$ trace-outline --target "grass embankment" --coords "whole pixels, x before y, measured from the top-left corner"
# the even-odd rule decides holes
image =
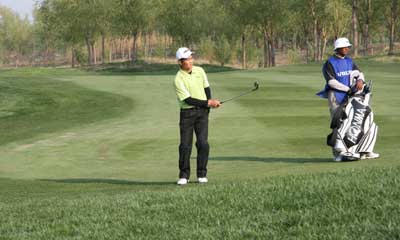
[[[41,134],[53,132],[91,123],[117,115],[122,114],[133,107],[133,103],[130,99],[114,94],[101,92],[83,88],[71,83],[56,81],[52,80],[52,77],[70,74],[74,74],[83,75],[75,72],[58,70],[25,69],[14,72],[15,71],[0,72],[0,129],[1,133],[0,138],[0,145],[19,140],[28,139]]]

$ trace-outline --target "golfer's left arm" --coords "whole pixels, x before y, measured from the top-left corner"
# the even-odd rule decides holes
[[[202,100],[191,97],[187,97],[186,99],[182,100],[189,105],[200,107],[206,108],[209,107],[209,102],[208,102],[211,98],[211,91],[209,87],[205,88],[204,89],[205,93],[207,97],[207,100]]]

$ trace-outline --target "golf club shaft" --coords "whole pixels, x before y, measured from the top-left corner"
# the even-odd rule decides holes
[[[239,95],[223,101],[221,101],[221,104],[225,103],[229,101],[233,100],[242,96],[250,93],[254,91],[253,89],[248,91],[247,91]]]

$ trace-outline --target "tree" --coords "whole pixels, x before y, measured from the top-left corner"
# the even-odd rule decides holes
[[[44,0],[38,5],[37,16],[37,21],[41,23],[42,32],[49,33],[64,46],[71,49],[71,64],[73,68],[75,65],[75,56],[76,56],[78,47],[82,42],[85,37],[83,31],[81,21],[79,17],[77,9],[79,5],[79,0]]]
[[[248,29],[250,28],[251,22],[251,18],[252,14],[250,5],[246,1],[242,0],[220,0],[215,3],[222,6],[222,8],[219,12],[224,14],[223,19],[225,19],[224,24],[221,29],[224,29],[224,32],[230,31],[234,35],[238,34],[240,38],[241,54],[241,58],[242,68],[245,69],[246,67],[246,41]]]
[[[4,61],[9,61],[9,59],[14,59],[15,66],[18,67],[22,56],[27,55],[31,55],[33,47],[32,34],[32,26],[27,18],[21,19],[18,14],[14,13],[12,10],[5,7],[0,6],[0,58]]]
[[[328,17],[330,24],[331,31],[334,35],[334,39],[336,39],[343,36],[349,28],[350,24],[351,14],[351,10],[352,8],[343,0],[331,0],[326,4],[326,8],[325,13]]]
[[[352,29],[353,47],[353,53],[356,58],[358,55],[358,1],[356,0],[352,0]]]
[[[136,62],[137,58],[137,41],[139,33],[145,28],[146,20],[145,15],[144,0],[115,0],[113,5],[112,26],[115,32],[119,34],[119,35],[132,37],[131,60],[132,63]]]
[[[394,45],[396,33],[396,29],[398,24],[398,17],[400,13],[400,11],[399,0],[389,0],[391,1],[387,3],[385,10],[386,14],[384,15],[387,16],[387,24],[389,36],[388,35],[389,41],[389,46],[388,55],[393,55],[394,53]]]
[[[263,66],[268,67],[275,66],[275,43],[277,35],[281,32],[279,27],[285,20],[285,12],[284,12],[287,8],[287,1],[261,0],[256,0],[249,3],[250,5],[250,9],[253,14],[251,17],[252,23],[260,30],[263,35],[264,57]]]
[[[359,6],[358,17],[360,25],[360,29],[362,36],[363,55],[365,56],[368,55],[369,47],[370,42],[373,36],[373,33],[377,32],[379,35],[382,30],[382,26],[386,23],[384,23],[384,17],[382,17],[384,14],[384,8],[385,4],[381,4],[381,2],[376,0],[359,0]]]

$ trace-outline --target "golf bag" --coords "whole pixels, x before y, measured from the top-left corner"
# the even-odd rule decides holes
[[[342,159],[347,161],[360,160],[363,154],[373,151],[377,136],[378,126],[374,123],[373,112],[370,106],[371,93],[372,87],[372,82],[370,81],[368,85],[364,85],[363,89],[349,96],[348,97],[347,101],[340,105],[332,117],[331,125],[332,133],[327,136],[327,144],[332,147],[337,153],[341,155]]]

